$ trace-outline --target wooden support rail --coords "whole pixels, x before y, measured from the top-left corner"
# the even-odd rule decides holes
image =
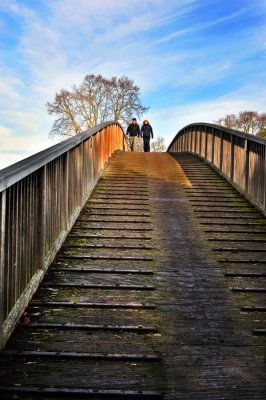
[[[220,126],[206,123],[194,123],[186,126],[180,130],[172,141],[167,150],[169,152],[187,152],[195,154],[206,161],[210,165],[227,180],[253,204],[257,207],[266,215],[266,140],[247,134]]]
[[[97,182],[109,157],[116,151],[126,149],[126,140],[121,126],[113,122],[107,122],[76,136],[62,142],[0,171],[0,340],[0,347],[4,346],[14,327],[43,277],[47,269],[71,228],[83,206]]]

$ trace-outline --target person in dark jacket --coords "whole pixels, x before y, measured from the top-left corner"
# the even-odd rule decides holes
[[[150,139],[153,138],[153,131],[151,125],[150,125],[148,120],[144,120],[141,129],[141,137],[143,137],[143,140],[144,152],[150,152]]]
[[[138,124],[137,123],[136,118],[133,118],[131,123],[128,127],[126,133],[129,137],[130,147],[131,151],[133,151],[135,150],[137,138],[139,138],[140,134],[140,128]]]

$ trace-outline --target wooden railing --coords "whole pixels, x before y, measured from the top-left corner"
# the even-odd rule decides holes
[[[204,123],[195,123],[182,128],[177,134],[169,146],[167,152],[190,152],[197,155],[206,161],[224,177],[253,204],[266,214],[266,139],[260,138],[220,126]]]
[[[110,122],[98,126],[90,130],[71,138],[0,171],[0,320],[0,346],[3,347],[26,306],[34,293],[50,264],[76,219],[81,209],[97,182],[109,157],[117,150],[125,150],[126,144],[124,133],[119,124]]]

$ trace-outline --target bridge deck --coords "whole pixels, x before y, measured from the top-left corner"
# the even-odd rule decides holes
[[[266,391],[264,358],[265,354],[265,264],[266,220],[251,205],[205,164],[192,156],[182,154],[174,156],[162,153],[118,153],[111,161],[24,315],[1,357],[0,386],[5,399],[76,399],[80,397],[92,399],[162,398],[171,399],[264,399]]]

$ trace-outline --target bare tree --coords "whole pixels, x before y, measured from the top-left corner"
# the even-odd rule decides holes
[[[110,115],[114,116],[113,117],[114,121],[119,122],[126,126],[130,121],[133,115],[138,118],[143,114],[148,111],[149,107],[143,106],[139,98],[140,94],[140,89],[138,86],[134,85],[134,81],[129,79],[125,75],[120,78],[115,77],[111,78],[109,88],[110,86],[109,99]]]
[[[223,118],[221,118],[217,121],[215,122],[219,125],[222,125],[227,127],[233,129],[235,128],[237,124],[236,119],[237,119],[236,115],[232,114],[228,114]]]
[[[109,120],[113,120],[120,123],[125,126],[129,123],[133,115],[139,117],[150,108],[143,106],[140,100],[140,90],[138,86],[134,85],[134,81],[124,76],[120,78],[114,77],[110,79],[105,78],[101,75],[87,74],[80,86],[73,86],[71,91],[63,90],[56,94],[54,102],[47,102],[46,104],[48,113],[57,117],[50,132],[50,136],[59,135],[64,137],[75,135],[86,129],[91,128],[102,122]]]
[[[262,132],[266,131],[266,114],[264,113],[259,114],[258,112],[254,111],[243,111],[238,113],[238,115],[233,114],[229,114],[215,122],[220,125],[226,126],[226,127],[239,130],[249,134],[257,135]]]
[[[253,111],[243,111],[238,114],[237,125],[238,129],[242,130],[243,132],[253,134],[254,136],[258,130],[258,113]]]
[[[62,90],[58,93],[56,93],[55,100],[53,103],[46,103],[48,113],[51,115],[57,115],[57,118],[54,123],[50,133],[51,136],[57,135],[66,136],[73,136],[73,134],[79,134],[82,130],[82,123],[79,122],[80,119],[76,109],[73,102],[74,94],[66,90]]]
[[[259,137],[261,137],[266,138],[266,113],[262,113],[260,114],[259,115],[258,123],[259,125],[259,129],[257,133],[255,134]]]
[[[80,87],[76,89],[77,93],[79,97],[79,101],[81,105],[81,111],[84,116],[86,123],[88,127],[93,127],[100,123],[105,121],[108,117],[108,109],[109,105],[108,102],[109,90],[110,82],[104,78],[100,75],[96,76],[92,74],[90,75],[86,75]]]
[[[165,139],[161,137],[157,137],[151,144],[151,150],[154,152],[164,152],[166,150]]]

